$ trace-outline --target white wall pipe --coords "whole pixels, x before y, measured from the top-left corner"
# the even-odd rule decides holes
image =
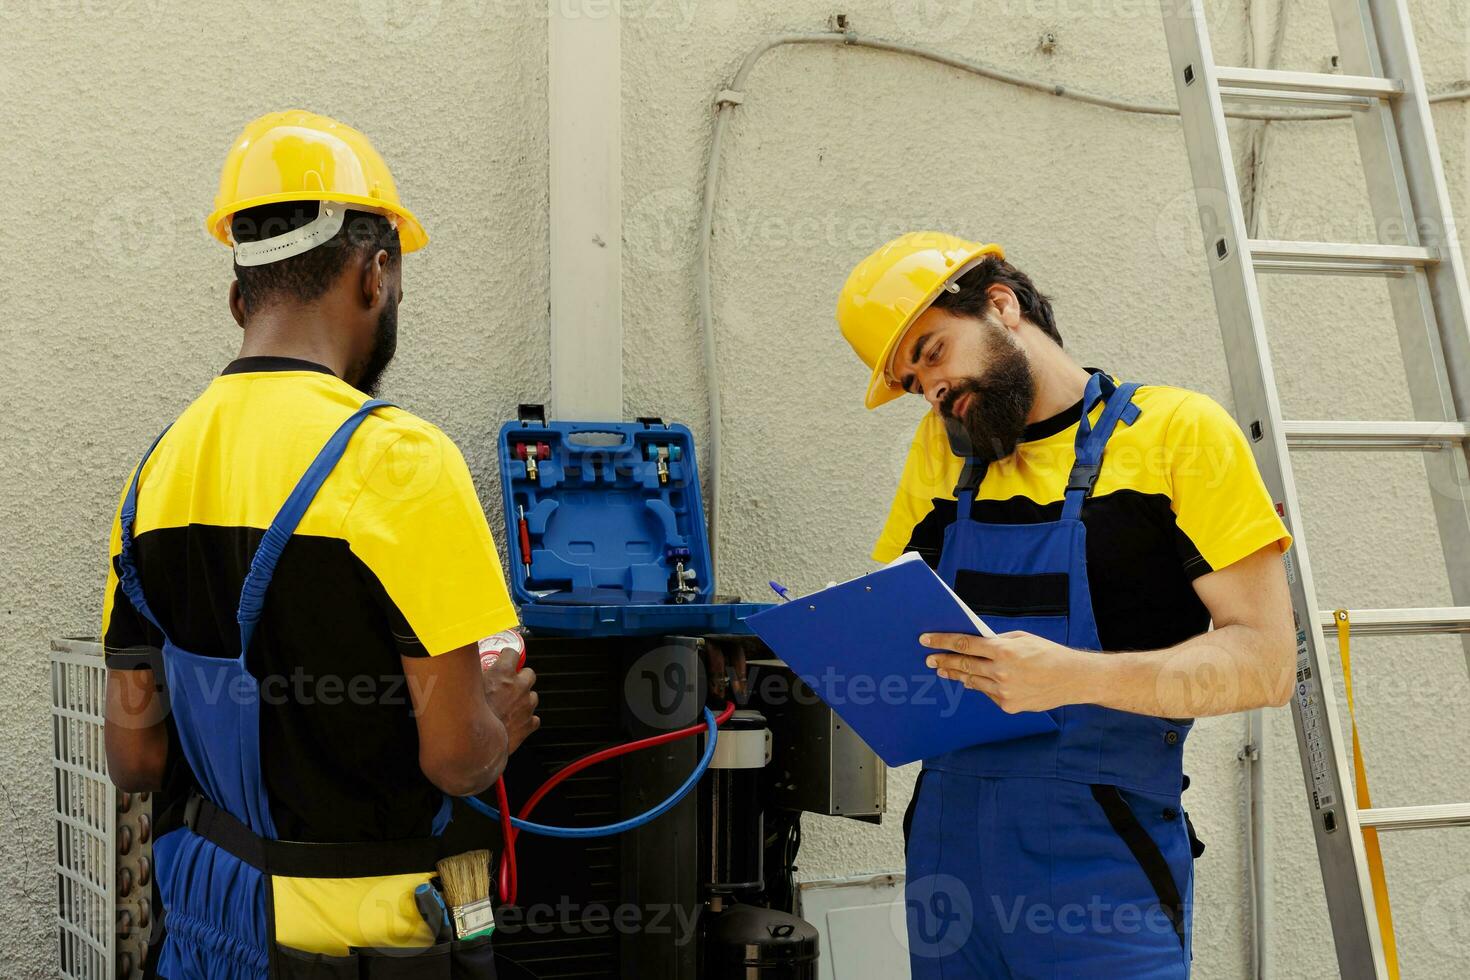
[[[621,311],[622,235],[621,24],[616,3],[601,17],[573,7],[553,5],[548,24],[549,208],[549,282],[552,415],[560,418],[614,421],[624,418]]]

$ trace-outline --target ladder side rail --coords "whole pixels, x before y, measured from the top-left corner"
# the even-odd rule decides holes
[[[1199,210],[1206,254],[1225,346],[1237,418],[1261,427],[1251,446],[1264,479],[1276,499],[1285,504],[1287,526],[1297,525],[1296,490],[1289,459],[1246,229],[1201,0],[1160,0]],[[1292,598],[1298,625],[1298,673],[1309,692],[1291,703],[1305,781],[1314,791],[1312,821],[1341,975],[1349,980],[1374,980],[1387,975],[1352,786],[1341,775],[1349,771],[1343,734],[1334,703],[1333,665],[1326,656],[1308,556],[1300,528],[1294,527]],[[1309,745],[1302,712],[1311,712],[1318,720]],[[1309,756],[1320,751],[1320,763]]]
[[[1405,91],[1395,102],[1391,115],[1398,137],[1398,145],[1417,148],[1405,163],[1404,178],[1418,223],[1419,244],[1437,249],[1441,259],[1429,278],[1447,355],[1446,361],[1459,419],[1470,419],[1470,286],[1441,156],[1421,64],[1405,0],[1370,0],[1383,72],[1404,81]]]
[[[1414,417],[1426,421],[1470,421],[1470,328],[1465,271],[1414,38],[1404,0],[1332,0],[1332,13],[1343,71],[1393,78],[1403,83],[1403,92],[1395,101],[1381,101],[1353,118],[1376,227],[1395,244],[1428,247],[1437,253],[1437,262],[1386,282],[1395,318]],[[1424,462],[1453,603],[1470,606],[1470,471],[1463,446],[1460,451],[1425,454]],[[1470,637],[1462,641],[1470,665]]]

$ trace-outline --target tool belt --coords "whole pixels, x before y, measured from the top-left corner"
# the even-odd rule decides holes
[[[302,842],[271,840],[261,837],[234,816],[197,793],[187,801],[182,822],[193,832],[251,866],[270,875],[300,878],[346,878],[373,877],[432,872],[437,861],[444,856],[442,839],[435,837],[369,842]]]
[[[306,878],[361,878],[432,872],[438,859],[444,855],[442,840],[435,837],[375,842],[321,843],[269,840],[257,834],[235,817],[195,792],[186,803],[182,822],[190,831],[267,875]],[[421,948],[352,949],[344,956],[307,952],[274,942],[268,971],[272,980],[494,980],[498,974],[490,935],[464,940],[456,939]]]

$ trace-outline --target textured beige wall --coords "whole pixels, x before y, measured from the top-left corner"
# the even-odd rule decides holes
[[[301,104],[351,121],[373,135],[435,241],[409,261],[400,355],[386,391],[446,428],[462,444],[488,503],[496,494],[491,435],[517,402],[547,396],[545,0],[377,0],[208,6],[163,0],[0,0],[0,85],[9,94],[0,165],[17,202],[0,225],[0,316],[7,355],[0,367],[19,425],[4,436],[0,510],[0,653],[10,681],[0,687],[0,788],[7,831],[0,840],[0,975],[52,976],[46,638],[96,628],[104,531],[123,475],[150,438],[232,353],[237,334],[224,308],[229,256],[201,231],[221,153],[242,123],[264,109]],[[760,63],[729,129],[717,215],[714,283],[725,403],[724,588],[754,596],[777,569],[800,589],[862,571],[921,406],[901,402],[874,414],[861,409],[862,372],[831,324],[832,299],[849,267],[885,236],[926,225],[997,240],[1054,296],[1062,331],[1079,358],[1134,378],[1193,387],[1230,401],[1178,123],[1067,103],[896,55],[834,48],[780,49]],[[625,410],[680,419],[706,432],[692,252],[715,93],[761,35],[822,27],[832,7],[800,0],[624,0]],[[861,32],[927,44],[1071,85],[1140,99],[1173,100],[1156,4],[1147,0],[866,0],[845,7]],[[1300,473],[1322,604],[1432,604],[1448,600],[1415,456],[1380,462],[1341,455],[1307,460]],[[1457,644],[1421,640],[1362,642],[1358,682],[1380,804],[1470,799],[1470,685]],[[1407,402],[1381,284],[1282,278],[1264,290],[1288,413],[1300,417],[1406,417]],[[1189,743],[1190,809],[1210,849],[1198,867],[1196,969],[1202,979],[1246,976],[1249,911],[1239,750],[1242,718],[1202,721]],[[1347,123],[1271,126],[1261,184],[1264,230],[1279,237],[1362,237],[1361,180]],[[1280,711],[1268,749],[1277,976],[1325,978],[1335,973],[1288,713]],[[1444,831],[1386,841],[1407,977],[1463,977],[1470,934],[1470,867],[1463,834]],[[811,818],[800,863],[806,878],[901,868],[898,822],[915,773],[890,774],[892,820],[880,827]],[[1470,75],[1465,9],[1449,0],[1416,0],[1428,81],[1444,86]],[[1322,0],[1292,0],[1282,66],[1317,70],[1334,48]],[[1460,104],[1435,111],[1460,213],[1469,214],[1466,109]],[[1210,3],[1221,62],[1245,61],[1247,34],[1241,0]],[[1036,49],[1042,31],[1058,35],[1054,54]],[[561,4],[597,17],[605,5]]]

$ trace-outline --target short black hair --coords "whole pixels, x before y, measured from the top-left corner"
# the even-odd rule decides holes
[[[981,319],[991,304],[987,291],[990,286],[998,284],[1008,286],[1016,296],[1023,315],[1062,347],[1064,343],[1056,326],[1050,299],[1039,291],[1027,275],[1003,259],[995,256],[986,256],[979,264],[956,280],[957,292],[942,290],[931,305],[956,315]]]
[[[394,263],[402,253],[397,230],[387,218],[380,214],[348,208],[342,227],[333,238],[301,254],[260,266],[234,266],[246,315],[255,313],[275,297],[284,296],[303,302],[311,302],[324,294],[352,260],[386,250]],[[236,243],[270,239],[300,227],[316,219],[320,205],[314,201],[293,201],[259,206],[238,212],[231,218],[231,233]]]

